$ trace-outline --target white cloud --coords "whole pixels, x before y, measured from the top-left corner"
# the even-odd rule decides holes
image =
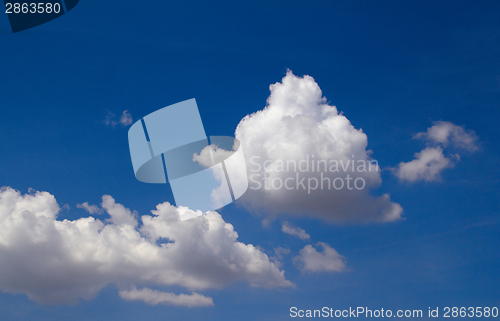
[[[207,146],[201,150],[200,154],[193,154],[193,162],[197,162],[205,168],[211,167],[215,164],[227,159],[235,153],[232,151],[228,151],[217,146],[213,144],[208,146]]]
[[[397,170],[396,175],[399,179],[411,182],[420,181],[418,180],[433,181],[439,179],[439,175],[442,170],[449,167],[453,167],[453,163],[449,159],[444,156],[442,148],[432,148],[428,147],[420,152],[415,154],[415,159],[407,163],[401,162]]]
[[[471,130],[467,131],[462,127],[456,125],[448,121],[439,121],[434,123],[432,127],[428,128],[426,132],[421,132],[415,135],[415,138],[422,138],[432,142],[438,143],[445,147],[451,144],[455,147],[471,151],[475,151],[479,149],[477,142],[478,138],[474,131]]]
[[[199,307],[214,306],[213,299],[197,293],[177,295],[173,293],[158,291],[145,288],[140,290],[133,288],[132,290],[126,291],[120,291],[119,294],[122,299],[129,301],[142,301],[148,304],[153,305],[161,304],[178,306]]]
[[[137,227],[138,223],[135,217],[139,214],[135,211],[133,212],[123,206],[123,205],[115,203],[114,198],[109,195],[103,195],[102,200],[101,207],[112,217],[108,221],[117,226],[126,226]]]
[[[261,211],[267,215],[264,220],[272,219],[277,215],[302,215],[322,218],[329,221],[339,223],[349,222],[392,221],[401,219],[402,209],[400,205],[390,201],[389,195],[371,196],[370,189],[381,185],[381,179],[376,162],[370,165],[371,153],[367,148],[367,135],[360,129],[356,129],[345,116],[338,112],[336,107],[328,104],[315,80],[311,76],[297,77],[290,70],[281,82],[270,86],[271,93],[264,109],[242,119],[235,132],[235,137],[239,139],[242,145],[246,160],[249,179],[249,190],[240,200],[246,206],[254,211]],[[293,164],[298,165],[308,159],[310,166],[307,172],[295,170]],[[322,163],[321,171],[317,170],[318,161],[327,162],[328,171]],[[335,189],[332,185],[335,179],[339,190]],[[355,181],[360,190],[353,187]],[[340,188],[341,180],[345,188]],[[315,167],[314,171],[312,167],[314,161]],[[288,181],[288,188],[284,185]]]
[[[319,252],[311,245],[306,245],[294,259],[299,268],[303,272],[341,272],[345,270],[346,266],[343,256],[339,255],[336,250],[332,248],[327,244],[319,241],[316,245],[322,247],[323,251]]]
[[[243,281],[251,285],[271,288],[294,286],[284,276],[284,272],[271,262],[268,256],[251,244],[245,244],[237,241],[238,235],[231,224],[226,223],[218,213],[208,211],[205,215],[180,223],[178,209],[168,203],[158,204],[152,214],[141,216],[142,226],[138,228],[137,214],[115,202],[111,196],[103,196],[102,208],[112,217],[107,223],[91,217],[74,220],[56,220],[60,209],[53,195],[46,192],[22,195],[12,188],[6,187],[0,190],[0,269],[0,290],[10,293],[25,293],[30,298],[40,303],[74,303],[81,299],[92,299],[106,284],[116,284],[122,291],[138,286],[179,286],[192,291],[213,288],[219,288],[232,283]]]
[[[287,234],[299,237],[300,239],[305,240],[310,239],[310,235],[305,232],[306,231],[302,229],[297,227],[292,227],[288,222],[284,222],[282,226],[282,227],[281,231]]]
[[[104,121],[103,121],[106,126],[114,127],[118,124],[120,124],[123,126],[128,126],[132,124],[133,120],[131,114],[127,111],[129,110],[124,110],[118,119],[117,115],[108,110],[108,112],[106,116]]]
[[[434,181],[440,179],[440,174],[443,169],[454,167],[454,163],[451,158],[455,158],[458,162],[461,156],[457,153],[446,157],[443,152],[444,148],[452,147],[470,152],[474,152],[479,149],[478,142],[478,138],[474,131],[466,131],[465,129],[450,122],[438,121],[425,132],[418,133],[413,137],[416,139],[423,139],[427,141],[428,146],[420,152],[415,154],[415,159],[409,162],[401,162],[393,172],[400,180],[404,181],[415,182],[423,180],[428,181]]]
[[[132,124],[133,120],[131,114],[126,110],[124,110],[121,116],[119,121],[123,126],[127,126]]]
[[[89,203],[87,202],[85,202],[81,204],[76,204],[77,208],[81,208],[88,212],[90,214],[102,214],[102,209],[95,205],[89,205]]]

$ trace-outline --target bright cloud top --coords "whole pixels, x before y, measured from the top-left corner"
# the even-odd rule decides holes
[[[443,151],[446,148],[453,147],[458,150],[463,150],[471,152],[476,152],[479,148],[477,143],[478,139],[476,135],[473,131],[466,131],[465,129],[450,122],[440,121],[435,123],[432,127],[428,128],[426,132],[420,132],[413,137],[419,139],[425,139],[429,146],[424,149],[420,152],[415,154],[415,159],[409,162],[401,162],[395,170],[395,174],[401,181],[415,182],[423,180],[426,181],[434,181],[440,179],[440,174],[444,169],[453,167],[455,164],[452,160],[459,160],[460,156],[458,153],[446,157]]]
[[[370,156],[371,152],[367,149],[367,135],[360,129],[356,129],[345,116],[338,112],[336,107],[329,105],[320,88],[311,76],[297,77],[290,70],[281,82],[270,86],[271,93],[263,110],[247,116],[238,124],[235,134],[244,148],[249,180],[249,189],[241,201],[249,208],[262,211],[271,219],[277,215],[303,215],[322,218],[329,221],[338,223],[349,222],[392,221],[401,219],[402,209],[399,204],[391,202],[388,193],[381,196],[372,196],[369,190],[382,184],[377,163]]]
[[[294,259],[299,268],[303,272],[307,272],[311,273],[316,272],[342,272],[347,268],[343,257],[334,249],[327,244],[322,242],[318,242],[317,245],[322,247],[323,251],[319,252],[311,245],[306,245]]]
[[[271,262],[268,256],[250,244],[244,244],[237,241],[238,235],[231,224],[225,223],[218,213],[212,212],[185,222],[179,222],[179,210],[168,203],[159,204],[151,214],[140,217],[141,226],[136,218],[137,214],[119,204],[109,195],[103,196],[102,209],[111,216],[106,222],[90,217],[73,220],[56,220],[60,208],[53,195],[46,192],[22,195],[12,188],[6,187],[0,190],[0,278],[0,290],[10,293],[26,293],[29,298],[41,303],[74,303],[81,299],[92,299],[106,284],[114,284],[121,290],[120,295],[126,300],[142,300],[151,304],[167,304],[193,306],[211,305],[211,299],[196,293],[189,295],[178,295],[144,289],[136,291],[135,285],[178,286],[191,290],[201,290],[211,288],[220,288],[231,283],[244,281],[253,286],[274,288],[294,286],[284,276],[284,272]],[[191,211],[183,207],[182,211]]]

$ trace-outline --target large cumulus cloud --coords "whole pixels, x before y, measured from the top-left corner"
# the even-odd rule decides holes
[[[136,213],[119,204],[110,196],[103,196],[102,210],[110,215],[110,219],[102,221],[93,217],[87,217],[74,220],[58,220],[59,206],[54,196],[46,192],[38,192],[24,195],[8,186],[0,189],[0,290],[10,293],[24,293],[39,303],[73,303],[81,299],[92,299],[105,285],[114,284],[121,290],[121,296],[127,299],[142,299],[148,302],[162,302],[168,304],[194,306],[209,306],[212,299],[196,293],[176,295],[172,293],[154,292],[147,289],[137,292],[135,285],[152,286],[179,286],[190,290],[201,290],[211,288],[219,288],[231,283],[245,281],[253,286],[286,287],[294,285],[284,277],[284,271],[275,266],[265,254],[251,244],[244,244],[237,241],[238,235],[231,224],[226,223],[218,213],[214,212],[183,222],[179,222],[179,212],[191,211],[186,208],[178,209],[168,203],[159,204],[151,214],[142,216],[138,222]]]
[[[250,180],[250,188],[241,200],[248,208],[268,214],[272,217],[280,214],[307,215],[338,223],[348,222],[393,221],[401,218],[402,210],[400,205],[391,201],[389,195],[373,196],[369,191],[381,184],[380,172],[367,147],[367,135],[360,129],[356,129],[344,115],[334,106],[329,105],[320,88],[311,76],[297,77],[290,70],[281,82],[270,86],[271,93],[264,109],[245,117],[238,125],[235,134],[243,146]],[[309,162],[309,170],[295,169],[292,164],[299,165],[301,161],[306,169],[305,162]],[[322,160],[321,169],[312,169],[314,161],[316,166]],[[357,185],[361,189],[353,188],[355,180]],[[336,178],[336,189],[332,184]],[[339,189],[342,179],[344,187]]]

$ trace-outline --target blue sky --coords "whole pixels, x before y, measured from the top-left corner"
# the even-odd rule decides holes
[[[110,195],[120,204],[145,216],[160,203],[174,201],[168,185],[144,184],[134,178],[127,140],[128,126],[104,124],[112,113],[116,122],[126,109],[134,121],[162,107],[195,97],[207,134],[233,136],[241,118],[265,108],[271,85],[280,82],[290,69],[300,82],[309,74],[321,89],[329,105],[337,107],[356,129],[366,134],[369,149],[382,168],[380,186],[372,189],[370,195],[390,194],[390,200],[402,206],[402,219],[385,222],[334,222],[319,215],[288,215],[286,207],[265,225],[266,209],[256,211],[237,202],[220,210],[223,220],[233,225],[240,243],[252,244],[271,258],[276,247],[288,248],[278,267],[295,287],[255,288],[246,280],[194,291],[213,299],[214,306],[190,308],[123,300],[119,295],[120,285],[110,282],[92,300],[81,300],[75,305],[36,303],[21,290],[16,295],[1,287],[0,314],[7,320],[111,319],[130,320],[144,318],[219,320],[288,320],[290,306],[305,309],[365,307],[376,309],[423,309],[448,306],[499,307],[499,168],[500,32],[499,1],[419,1],[351,2],[307,1],[198,2],[124,1],[117,3],[81,1],[71,12],[43,25],[13,35],[6,14],[0,17],[1,56],[0,185],[14,188],[24,194],[31,188],[53,194],[62,209],[57,218],[73,220],[92,215],[75,205],[85,203],[100,205],[102,195]],[[414,139],[415,134],[425,132],[438,121],[449,122],[478,138],[470,150],[443,143],[444,156],[454,165],[443,168],[435,179],[401,180],[389,169],[410,161],[422,150],[441,146],[430,135],[425,139]],[[306,271],[293,259],[310,243],[320,252],[319,242],[324,242],[344,257],[346,267],[340,271]],[[280,231],[285,221],[311,235],[306,241]],[[179,285],[146,285],[151,288],[178,294],[194,292]],[[2,267],[0,260],[0,284],[5,284]],[[97,219],[106,220],[108,214],[93,214]],[[332,208],[336,204],[320,198]]]

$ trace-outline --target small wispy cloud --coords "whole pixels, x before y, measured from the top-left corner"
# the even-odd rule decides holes
[[[296,236],[303,240],[307,240],[310,239],[310,235],[305,232],[306,231],[298,227],[292,227],[289,223],[285,221],[282,226],[282,227],[281,231],[287,234],[291,235]]]
[[[343,257],[333,248],[327,244],[319,241],[315,246],[321,246],[323,250],[322,252],[318,252],[312,245],[306,245],[299,253],[299,255],[294,258],[295,263],[302,272],[342,272],[347,268]]]
[[[127,111],[129,110],[124,110],[120,118],[120,121],[119,121],[123,126],[127,126],[132,124],[133,120],[131,114]]]
[[[109,110],[103,122],[107,126],[114,127],[119,124],[123,126],[128,126],[132,124],[133,123],[133,119],[130,113],[128,110],[124,110],[120,116],[119,118],[115,113],[114,113],[110,111]]]
[[[106,126],[116,127],[115,126],[117,125],[117,121],[115,120],[116,116],[115,114],[109,111],[108,110],[108,114],[106,116],[105,120],[103,121]]]
[[[214,306],[213,299],[194,292],[191,294],[180,294],[178,295],[173,293],[154,290],[148,288],[138,289],[135,288],[128,291],[120,291],[119,294],[122,299],[129,301],[142,301],[148,304],[153,305],[161,304],[166,305],[193,307],[199,307]]]
[[[500,224],[500,217],[496,216],[496,217],[484,219],[477,222],[471,225],[470,227],[476,227],[491,226]]]
[[[281,247],[276,247],[278,248],[274,248],[274,256],[270,256],[270,258],[277,267],[282,267],[282,264],[283,256],[288,254],[292,251],[290,249]]]
[[[103,212],[103,210],[99,207],[95,205],[89,205],[89,203],[87,202],[83,202],[85,203],[75,205],[77,206],[77,208],[85,209],[84,210],[91,214],[102,214]]]

